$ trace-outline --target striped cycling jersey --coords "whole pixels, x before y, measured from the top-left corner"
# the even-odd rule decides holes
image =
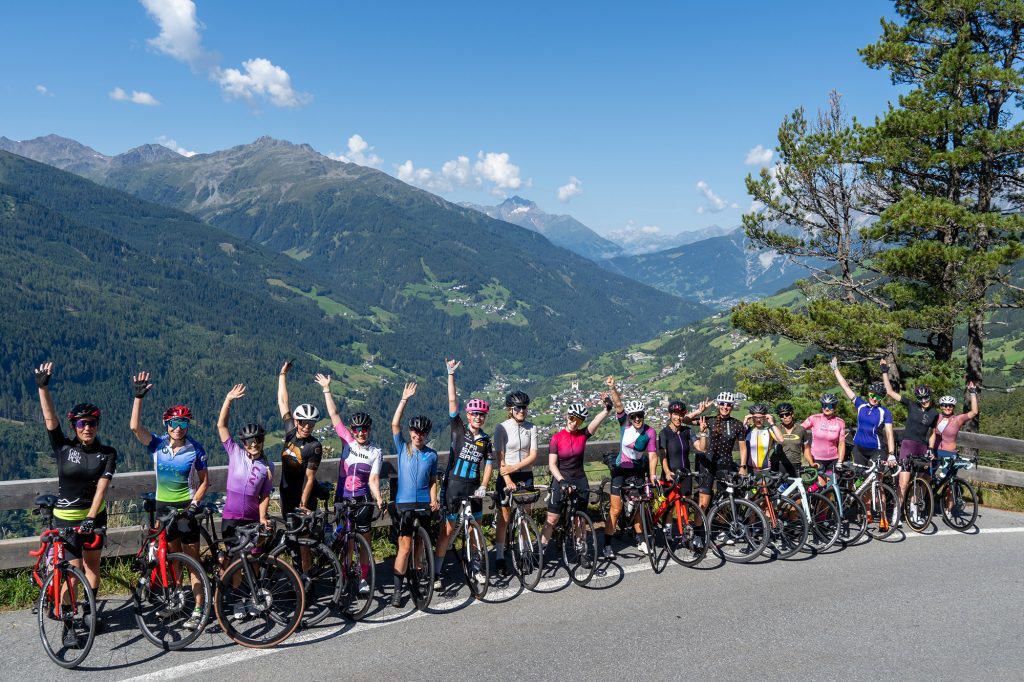
[[[767,467],[770,463],[770,454],[776,444],[776,439],[774,434],[770,428],[761,428],[751,427],[747,434],[746,440],[748,444],[748,461],[755,467],[759,469]]]
[[[446,473],[446,478],[451,476],[479,483],[483,467],[487,464],[493,464],[493,451],[491,439],[482,429],[475,436],[467,429],[459,414],[452,414],[451,419],[451,433],[452,437]]]

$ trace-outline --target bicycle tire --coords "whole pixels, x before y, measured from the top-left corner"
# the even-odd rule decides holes
[[[567,526],[562,537],[562,558],[572,582],[580,586],[586,586],[591,580],[596,570],[598,561],[597,554],[597,541],[594,525],[588,514],[578,510],[566,522]]]
[[[212,594],[209,580],[200,562],[183,551],[166,555],[167,569],[170,585],[166,587],[161,584],[153,585],[154,579],[159,572],[158,568],[147,567],[143,569],[133,589],[134,615],[136,623],[145,638],[157,647],[166,651],[180,650],[195,641],[205,629],[210,617]],[[202,595],[201,620],[197,628],[190,630],[183,627],[199,603],[190,576],[195,576],[199,581]]]
[[[709,514],[709,533],[713,551],[724,560],[736,563],[746,563],[761,555],[766,548],[769,540],[768,525],[767,519],[757,506],[748,500],[741,498],[735,498],[731,500],[727,497],[714,506]],[[725,548],[736,548],[729,551]]]
[[[642,535],[647,548],[646,554],[653,571],[657,574],[661,572],[658,566],[658,559],[660,554],[657,550],[654,525],[650,507],[648,503],[642,501],[640,508]]]
[[[199,550],[199,560],[211,583],[211,590],[219,576],[221,568],[221,559],[226,556],[226,550],[223,542],[219,541],[215,543],[212,536],[205,526],[201,524],[199,526],[200,540],[198,544]]]
[[[42,645],[49,658],[61,668],[73,669],[82,663],[88,655],[94,642],[96,631],[96,606],[94,592],[80,569],[70,565],[64,567],[56,567],[51,570],[44,581],[37,600],[37,622]],[[80,587],[82,595],[79,599],[73,592],[69,612],[65,610],[70,605],[61,605],[59,619],[55,608],[56,604],[50,593],[54,590],[51,584],[60,577],[66,583],[69,575]],[[75,644],[64,646],[65,629],[73,633]],[[89,618],[85,617],[84,610],[86,605],[93,616]]]
[[[540,545],[540,536],[536,525],[531,518],[524,513],[519,513],[518,516],[513,539],[510,548],[512,556],[512,567],[523,587],[528,590],[534,590],[540,581],[542,569],[542,559]]]
[[[770,541],[778,559],[788,559],[800,551],[807,539],[808,532],[808,522],[800,507],[789,498],[778,496],[771,502],[774,506],[776,522],[771,528]]]
[[[430,605],[434,591],[434,554],[429,535],[426,529],[420,526],[414,535],[407,572],[407,576],[413,601],[418,610],[426,610]]]
[[[930,525],[933,511],[933,497],[930,484],[922,478],[914,477],[910,482],[903,503],[904,519],[908,526],[916,532],[922,532]]]
[[[966,532],[975,525],[978,514],[978,501],[975,489],[969,482],[955,477],[947,485],[941,500],[943,520],[947,526],[960,532]],[[951,498],[951,506],[947,508],[947,498]]]
[[[838,508],[827,498],[818,492],[811,492],[807,494],[810,517],[808,521],[808,534],[807,541],[804,546],[804,551],[813,551],[822,552],[827,551],[833,547],[839,539],[841,529]]]
[[[375,563],[370,543],[360,534],[351,532],[339,558],[341,573],[340,605],[344,617],[353,621],[359,621],[365,616],[373,602],[375,591]],[[359,585],[362,578],[362,571],[360,559],[362,551],[368,558],[366,582],[369,587],[365,595],[360,594]]]
[[[698,504],[689,498],[681,498],[667,509],[663,518],[663,525],[671,527],[668,533],[663,532],[665,546],[671,558],[680,565],[690,567],[699,564],[706,555],[708,547],[706,518]]]
[[[862,501],[865,505],[867,513],[867,532],[872,539],[883,540],[891,536],[896,530],[900,521],[898,499],[895,489],[887,484],[879,482],[875,485],[870,486],[863,491],[860,496]]]
[[[464,581],[475,599],[482,600],[488,591],[490,575],[486,541],[479,523],[471,517],[465,520],[465,532],[461,534],[462,538],[462,547],[454,548],[463,575]]]
[[[841,499],[837,501],[835,490],[830,489],[824,494],[840,511],[840,530],[839,539],[846,546],[855,544],[866,534],[867,518],[866,509],[861,499],[856,495],[849,493],[842,495]]]
[[[302,627],[315,626],[324,620],[330,613],[333,606],[339,602],[342,588],[342,571],[340,563],[333,551],[323,543],[305,545],[309,552],[309,569],[303,571],[299,546],[291,546],[287,543],[280,544],[270,552],[270,556],[283,559],[281,554],[286,554],[287,560],[298,573],[301,579],[305,595],[305,607],[302,620]]]
[[[263,556],[237,558],[225,568],[215,596],[215,613],[224,634],[237,643],[250,648],[268,648],[283,642],[294,633],[301,623],[305,606],[305,596],[301,577],[291,564],[276,557]],[[254,583],[249,586],[242,565],[243,560],[251,562]]]

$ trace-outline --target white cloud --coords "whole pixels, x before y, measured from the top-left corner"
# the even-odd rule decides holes
[[[398,178],[403,181],[437,193],[452,192],[455,188],[482,189],[487,186],[491,192],[499,196],[505,196],[505,190],[513,190],[530,186],[530,180],[524,181],[520,176],[520,167],[510,162],[510,154],[479,151],[476,162],[471,162],[468,156],[460,155],[453,159],[445,162],[437,172],[427,168],[416,168],[411,160],[395,166]]]
[[[496,194],[502,194],[501,190],[510,189],[516,190],[522,186],[522,181],[519,176],[520,170],[518,166],[511,163],[509,153],[484,152],[480,151],[473,169],[474,173],[485,180],[493,182],[495,186],[492,192]]]
[[[353,134],[347,142],[348,154],[328,154],[329,158],[339,161],[377,168],[383,163],[383,159],[374,153],[374,147],[370,146],[360,134]]]
[[[583,193],[583,184],[579,179],[574,176],[570,176],[568,183],[558,188],[558,199],[562,202],[567,203],[574,197]]]
[[[455,186],[470,188],[480,187],[482,181],[478,176],[474,175],[474,171],[467,156],[461,155],[454,160],[449,160],[442,165],[441,171],[441,175]]]
[[[717,213],[729,208],[738,208],[738,204],[728,202],[713,192],[710,187],[705,181],[702,180],[697,182],[696,189],[707,199],[707,204],[697,208],[697,214],[713,213]]]
[[[773,150],[765,148],[760,144],[749,151],[744,162],[745,165],[762,166],[768,166],[772,161],[774,154]]]
[[[191,157],[197,154],[197,152],[186,149],[180,146],[175,140],[165,136],[159,136],[156,140],[158,144],[166,147],[185,157]]]
[[[35,90],[42,96],[52,97],[55,95],[51,92],[50,92],[46,86],[39,84],[35,86]]]
[[[310,95],[294,90],[289,73],[268,59],[259,57],[243,61],[240,69],[220,67],[218,55],[206,50],[202,45],[200,30],[205,26],[198,20],[195,2],[191,0],[139,0],[159,27],[161,33],[147,42],[156,50],[188,65],[195,71],[205,71],[210,79],[219,84],[224,95],[230,99],[241,99],[252,103],[258,98],[264,98],[276,107],[300,108],[312,99]]]
[[[160,104],[156,98],[148,92],[138,91],[132,91],[130,95],[120,87],[115,87],[115,89],[108,94],[110,98],[117,101],[129,101],[136,104],[147,106],[156,106]]]

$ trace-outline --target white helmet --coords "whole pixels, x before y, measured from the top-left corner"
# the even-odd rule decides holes
[[[582,420],[586,420],[588,413],[587,408],[581,403],[570,403],[567,408],[567,415],[570,416],[576,417]]]
[[[624,405],[624,410],[627,415],[645,412],[645,406],[642,401],[634,400],[629,400]]]
[[[738,401],[736,396],[732,392],[724,391],[720,392],[716,399],[716,403],[721,404],[730,404],[735,405]]]
[[[309,420],[316,421],[320,420],[320,414],[318,410],[315,406],[308,404],[302,404],[295,408],[293,415],[295,421],[305,421]]]
[[[939,398],[938,403],[939,406],[954,406],[958,403],[955,397],[948,395],[946,395]]]

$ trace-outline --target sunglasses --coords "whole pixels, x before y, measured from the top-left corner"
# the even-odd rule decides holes
[[[822,404],[821,406],[823,410],[835,410],[836,406],[832,404]]]
[[[352,432],[355,433],[366,433],[370,431],[370,428],[365,426],[358,426],[352,428]]]
[[[883,396],[877,394],[871,393],[870,392],[868,398],[874,399],[878,401],[882,400]]]
[[[478,412],[470,412],[466,415],[471,418],[478,418],[482,419],[486,417],[486,413]]]
[[[79,419],[74,422],[76,429],[82,430],[86,428],[91,428],[96,429],[98,421],[94,420]]]
[[[795,413],[791,412],[783,412],[778,415],[782,418],[791,417]]]
[[[635,421],[640,420],[644,420],[646,414],[642,413],[638,413],[630,415],[630,419]]]
[[[527,408],[522,406],[515,406],[511,408],[512,412],[518,413],[525,412],[526,412]]]
[[[251,446],[255,444],[262,444],[265,440],[262,438],[249,438],[242,441],[244,446],[247,447]]]
[[[173,418],[164,423],[168,429],[180,428],[183,429],[188,429],[190,425],[189,419],[179,418]]]
[[[729,403],[719,403],[717,404],[719,408],[724,408],[733,409],[734,405],[735,404]]]
[[[567,419],[572,422],[575,423],[581,423],[584,421],[581,417],[574,415],[567,415]]]
[[[316,420],[300,420],[296,423],[301,426],[312,427],[316,424]]]
[[[429,435],[430,431],[421,431],[413,429],[410,429],[410,433],[414,435],[422,437],[427,437],[425,436]]]

